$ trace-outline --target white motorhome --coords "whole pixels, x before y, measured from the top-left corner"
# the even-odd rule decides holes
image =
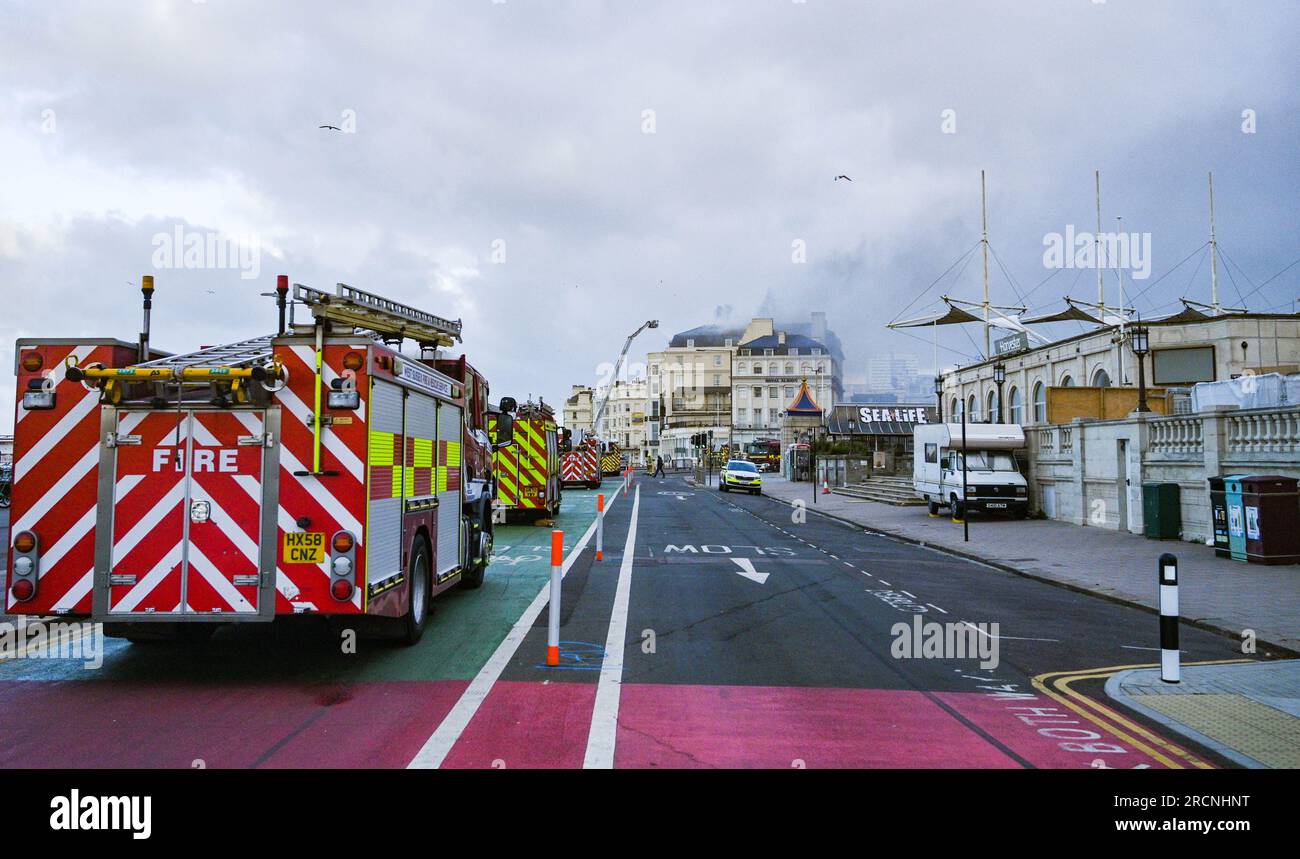
[[[1013,424],[968,424],[963,445],[962,424],[925,424],[914,427],[914,489],[929,505],[930,514],[937,514],[941,507],[950,507],[954,516],[962,517],[968,509],[1007,513],[1023,519],[1028,513],[1027,483],[1020,471],[1014,451],[1025,448],[1025,435],[1021,426]],[[965,481],[963,485],[963,463],[965,467]]]

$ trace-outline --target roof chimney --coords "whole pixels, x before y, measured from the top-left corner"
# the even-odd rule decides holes
[[[786,332],[784,331],[777,332],[778,342],[779,345],[786,345]]]

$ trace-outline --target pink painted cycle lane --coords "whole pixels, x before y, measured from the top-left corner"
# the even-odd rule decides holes
[[[450,709],[468,684],[462,680],[279,684],[128,683],[25,680],[0,682],[0,768],[89,767],[139,768],[238,767],[403,767]]]

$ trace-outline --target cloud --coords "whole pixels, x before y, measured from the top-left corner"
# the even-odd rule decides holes
[[[882,327],[980,236],[979,170],[987,169],[995,298],[1012,302],[1043,279],[1041,236],[1093,220],[1092,170],[1102,169],[1104,214],[1152,234],[1155,276],[1206,240],[1204,173],[1214,169],[1222,245],[1258,282],[1294,259],[1298,71],[1291,56],[1300,15],[1292,4],[1068,2],[1063,4],[755,3],[451,3],[367,6],[345,3],[164,2],[129,4],[14,2],[0,11],[0,155],[7,167],[0,209],[0,337],[94,333],[133,339],[139,315],[131,283],[148,270],[151,236],[177,227],[255,238],[266,251],[257,284],[224,270],[160,271],[156,341],[172,350],[269,331],[274,310],[259,297],[278,272],[317,286],[344,281],[465,320],[465,349],[491,379],[494,395],[539,393],[556,402],[574,381],[589,381],[644,318],[663,320],[633,348],[656,350],[671,333],[711,321],[720,306],[742,321],[755,311],[795,317],[823,308],[845,343],[852,375],[874,351],[915,351],[927,365],[931,346]],[[1147,311],[1175,299],[1187,280],[1171,277],[1145,297]],[[1070,286],[1062,274],[1031,296],[1033,306],[1052,301]],[[0,427],[12,420],[12,379],[0,382]],[[951,289],[976,295],[979,266],[969,266]],[[1259,133],[1242,134],[1240,113],[1258,111]],[[943,344],[969,355],[965,334],[949,331]],[[956,134],[941,133],[942,111],[954,110]],[[792,242],[806,243],[807,262],[792,262]],[[1259,298],[1282,302],[1283,278]],[[355,134],[318,130],[352,120]]]

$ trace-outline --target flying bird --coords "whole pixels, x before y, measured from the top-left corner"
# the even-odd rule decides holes
[[[322,125],[317,128],[322,129],[327,129],[337,131],[341,131],[341,128],[331,125]]]
[[[835,177],[834,181],[838,181],[842,179],[852,182],[852,178],[842,174]]]

